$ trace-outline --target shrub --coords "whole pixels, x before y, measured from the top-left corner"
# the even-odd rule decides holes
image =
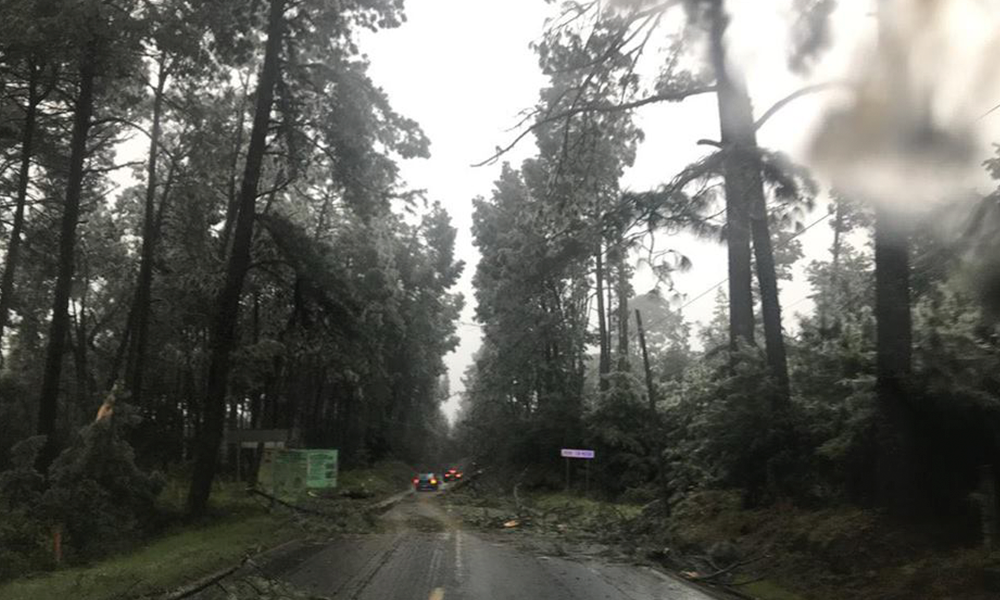
[[[674,468],[683,467],[672,474],[676,491],[712,485],[738,488],[744,491],[744,501],[748,507],[784,498],[801,496],[811,468],[813,447],[800,410],[794,405],[778,410],[773,409],[773,402],[778,391],[769,375],[761,353],[756,348],[745,348],[739,351],[732,367],[722,365],[713,373],[703,373],[704,377],[685,390],[685,395],[671,411],[672,445],[666,453]]]
[[[36,436],[21,441],[11,448],[11,469],[0,473],[0,558],[0,581],[21,575],[51,561],[46,542],[47,530],[38,510],[44,487],[44,480],[34,467],[34,462],[38,452],[45,441],[45,436]]]
[[[596,407],[587,415],[588,445],[596,450],[599,460],[594,462],[592,476],[596,484],[614,498],[628,489],[643,486],[654,480],[656,476],[656,460],[650,411],[638,393],[634,374],[627,372],[615,372],[610,377],[609,391],[601,394]]]
[[[162,476],[143,472],[136,466],[134,452],[119,430],[135,421],[127,407],[119,405],[114,416],[82,428],[69,447],[58,456],[49,469],[47,482],[35,468],[36,457],[46,441],[44,436],[29,438],[11,447],[11,468],[0,474],[0,580],[51,566],[52,559],[49,547],[53,526],[62,528],[64,555],[67,561],[78,562],[129,546],[159,520],[154,501],[163,485]]]
[[[651,484],[647,484],[642,486],[629,488],[622,493],[620,497],[620,501],[631,504],[646,504],[655,500],[659,497],[659,490]]]
[[[49,469],[49,486],[42,499],[49,519],[63,526],[65,544],[77,557],[88,558],[122,548],[156,521],[155,500],[165,482],[158,473],[148,474],[136,467],[134,451],[118,430],[129,421],[129,414],[125,406],[119,405],[114,418],[105,419],[83,428],[70,446],[59,455]]]

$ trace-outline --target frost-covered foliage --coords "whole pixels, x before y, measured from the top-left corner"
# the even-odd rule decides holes
[[[656,478],[656,455],[652,445],[652,423],[649,411],[638,388],[640,384],[633,373],[620,371],[611,373],[609,390],[603,394],[587,417],[586,422],[590,446],[603,458],[594,465],[595,481],[614,496],[630,489],[639,488]]]
[[[749,505],[803,496],[804,474],[810,470],[809,436],[803,424],[801,411],[797,404],[778,412],[773,408],[779,393],[767,370],[762,353],[757,348],[743,347],[733,355],[731,364],[726,357],[714,357],[700,369],[692,369],[665,414],[669,425],[666,453],[669,465],[670,489],[675,495],[710,486],[734,487],[744,490],[744,502]]]

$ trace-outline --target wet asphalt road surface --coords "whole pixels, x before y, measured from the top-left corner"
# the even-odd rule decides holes
[[[647,568],[623,564],[610,564],[594,560],[569,560],[517,547],[505,541],[464,529],[441,505],[439,493],[417,493],[406,498],[383,516],[388,533],[349,535],[321,544],[303,545],[268,564],[267,571],[305,591],[333,599],[391,600],[711,600],[710,596],[677,580]]]

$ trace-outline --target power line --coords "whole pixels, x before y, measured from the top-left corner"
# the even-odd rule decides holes
[[[802,229],[776,246],[775,248],[782,248],[793,240],[802,235],[823,221],[830,217],[832,213],[828,212],[818,218]],[[684,303],[677,311],[681,311],[727,282],[728,282],[728,275],[727,277],[703,291],[693,298]],[[667,320],[670,317],[665,317],[645,325],[645,329],[649,330]],[[800,300],[793,304],[797,304]]]
[[[784,310],[789,310],[794,307],[803,302],[812,298],[812,293],[807,295],[800,298],[794,302],[783,307]]]
[[[828,212],[817,219],[775,247],[775,249],[782,248],[793,240],[802,235],[832,215]],[[716,289],[728,281],[728,276],[704,291],[681,306],[679,310],[682,310],[696,301],[700,299],[710,292]]]
[[[728,281],[728,276],[720,281],[709,288],[705,290],[681,306],[678,310],[681,311],[688,306],[724,284]]]

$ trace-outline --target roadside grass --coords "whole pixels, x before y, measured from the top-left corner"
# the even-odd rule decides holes
[[[544,512],[559,511],[569,511],[586,520],[598,519],[613,513],[622,518],[635,518],[642,512],[642,505],[611,502],[589,498],[577,494],[562,492],[556,493],[536,493],[528,496],[529,501],[536,509]]]
[[[779,505],[753,510],[741,509],[738,493],[717,490],[694,493],[677,505],[659,535],[681,553],[707,555],[718,544],[733,546],[741,560],[752,562],[736,580],[746,582],[740,590],[762,600],[840,600],[847,597],[856,600],[896,600],[924,598],[952,598],[966,600],[985,600],[1000,597],[997,589],[988,591],[986,581],[990,573],[1000,573],[1000,557],[975,547],[963,547],[935,540],[933,533],[921,531],[912,524],[893,522],[877,511],[848,505],[810,510],[787,505]]]
[[[207,524],[192,524],[172,529],[126,554],[115,556],[87,566],[68,568],[15,580],[0,586],[0,598],[7,600],[50,600],[54,598],[89,600],[134,598],[162,593],[184,582],[199,578],[232,564],[247,555],[295,538],[301,533],[284,519],[278,519],[258,509],[257,514],[241,511]]]
[[[125,552],[82,565],[69,566],[52,571],[35,573],[0,584],[0,600],[49,600],[56,598],[79,600],[110,600],[154,596],[234,564],[246,556],[297,538],[305,537],[306,533],[286,511],[269,512],[264,500],[247,495],[243,482],[219,481],[214,486],[208,515],[198,522],[185,522],[183,517],[188,481],[184,473],[172,473],[158,499],[162,522],[153,527],[157,532]],[[336,495],[351,497],[358,501],[336,498],[326,501],[340,513],[344,522],[336,526],[360,529],[364,527],[356,509],[360,506],[406,489],[413,470],[401,462],[389,461],[368,468],[340,472]],[[327,528],[328,523],[316,523],[318,530]],[[325,502],[314,498],[311,502]]]
[[[747,563],[733,571],[736,590],[759,600],[873,600],[931,598],[983,600],[1000,598],[998,589],[986,590],[986,579],[992,576],[1000,589],[1000,553],[988,554],[982,550],[940,543],[929,532],[915,531],[912,525],[892,522],[876,511],[850,506],[808,510],[783,504],[755,510],[743,510],[738,494],[724,490],[695,493],[677,505],[669,518],[652,513],[644,515],[640,505],[600,501],[566,493],[534,493],[522,499],[525,505],[545,516],[546,522],[560,521],[559,530],[572,539],[574,531],[598,532],[607,528],[606,540],[651,549],[671,548],[673,559],[666,562],[678,571],[683,571],[684,556],[710,556],[718,545],[734,547],[734,557],[717,560],[717,567],[726,568],[734,561]],[[718,570],[712,565],[707,572]]]

